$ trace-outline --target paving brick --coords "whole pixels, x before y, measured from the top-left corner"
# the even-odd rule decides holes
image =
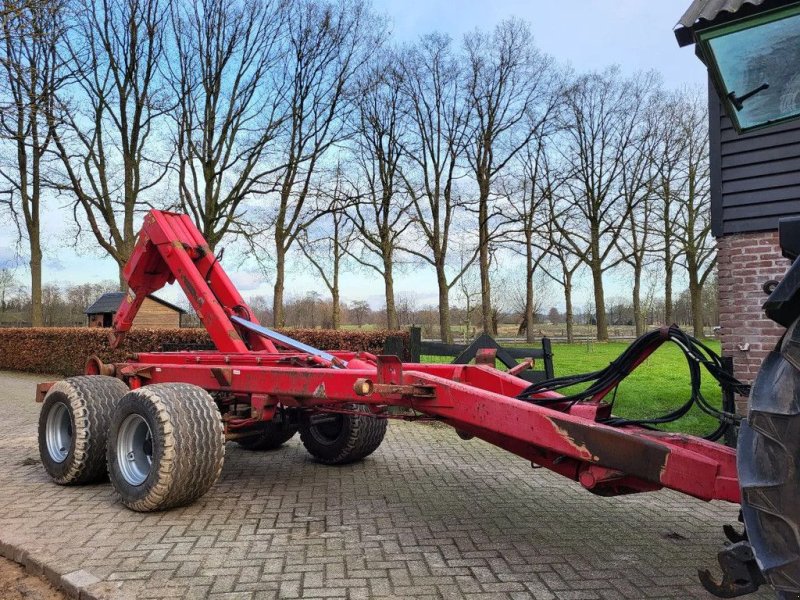
[[[32,401],[37,376],[0,373],[0,553],[43,573],[89,573],[95,580],[80,585],[85,598],[123,599],[190,598],[340,598],[533,599],[708,598],[696,579],[696,568],[716,568],[716,555],[724,539],[720,526],[736,521],[738,508],[722,502],[705,503],[667,491],[614,498],[596,497],[575,484],[477,440],[463,442],[449,429],[392,422],[382,447],[364,462],[333,469],[312,462],[296,438],[274,453],[247,452],[229,443],[222,475],[217,485],[194,505],[162,513],[138,514],[121,507],[108,484],[69,488],[52,485],[38,462],[36,427],[39,406]],[[753,599],[773,597],[766,589]]]

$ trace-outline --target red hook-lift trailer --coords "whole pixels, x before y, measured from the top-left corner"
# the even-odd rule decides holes
[[[222,467],[226,439],[253,448],[277,447],[300,429],[302,441],[311,454],[328,465],[354,462],[374,451],[383,439],[387,417],[413,413],[453,426],[462,437],[477,437],[576,481],[593,493],[608,496],[670,488],[702,500],[742,501],[735,449],[700,438],[633,425],[612,426],[600,422],[610,417],[610,405],[600,397],[584,402],[561,402],[555,392],[544,392],[532,399],[548,399],[547,404],[516,398],[530,386],[527,381],[495,368],[493,360],[472,365],[403,363],[396,357],[357,352],[317,350],[261,326],[188,215],[152,210],[147,214],[132,255],[123,272],[130,288],[113,321],[112,346],[121,343],[145,297],[169,283],[179,283],[214,343],[216,351],[141,352],[118,364],[106,365],[94,356],[87,363],[87,375],[40,386],[39,399],[45,398],[40,419],[39,443],[44,467],[58,484],[80,484],[108,475],[125,505],[134,510],[151,511],[187,504],[204,494],[215,482]],[[764,579],[751,554],[738,561],[720,585],[704,581],[713,592],[730,596],[754,590]],[[800,568],[796,563],[770,582],[788,593]],[[749,545],[737,549],[747,554]]]

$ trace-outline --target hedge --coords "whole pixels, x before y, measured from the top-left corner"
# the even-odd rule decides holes
[[[108,338],[109,329],[83,327],[83,328],[0,328],[0,370],[11,370],[72,376],[83,373],[86,357],[97,354],[105,363],[120,362],[134,352],[159,351],[164,344],[173,349],[185,346],[207,345],[212,342],[204,329],[132,329],[127,335],[122,345],[116,350],[109,349]],[[408,332],[300,329],[286,329],[281,332],[309,345],[326,350],[337,350],[365,351],[380,354],[388,337],[401,337],[404,347],[408,345]]]

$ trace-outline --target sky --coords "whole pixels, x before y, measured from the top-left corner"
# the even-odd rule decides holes
[[[474,28],[489,29],[505,18],[516,15],[530,23],[537,46],[563,64],[569,64],[577,71],[599,70],[614,64],[619,64],[626,74],[653,68],[661,73],[667,88],[705,88],[705,70],[691,48],[679,48],[672,30],[691,0],[459,0],[373,0],[374,8],[388,16],[396,41],[411,42],[418,36],[433,31],[444,31],[457,41]],[[117,280],[116,264],[93,246],[94,241],[89,234],[78,248],[74,247],[71,228],[64,225],[72,219],[71,211],[63,207],[69,200],[63,198],[50,201],[43,219],[45,250],[43,277],[45,283],[72,283]],[[384,305],[382,280],[373,273],[355,272],[342,275],[342,300],[367,300],[375,309]],[[412,272],[400,273],[396,278],[397,295],[413,297],[418,305],[435,304],[437,297],[435,279],[429,269],[422,268]],[[271,282],[236,259],[222,262],[245,297],[257,294],[271,297]],[[316,289],[325,298],[327,289],[303,266],[289,272],[289,292],[297,296]],[[16,231],[9,224],[0,221],[0,267],[14,263]],[[626,281],[610,280],[607,296],[624,293]],[[167,300],[178,300],[183,296],[177,285],[158,293]],[[579,302],[590,295],[589,282],[583,282],[576,290]],[[23,261],[15,270],[20,282],[25,282],[29,276]],[[553,306],[562,306],[557,290],[553,289]],[[511,263],[504,268],[513,273],[516,267]],[[452,304],[460,304],[457,298],[452,298]]]

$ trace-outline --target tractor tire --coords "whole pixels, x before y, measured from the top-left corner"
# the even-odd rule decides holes
[[[46,395],[40,414],[38,428],[38,442],[41,461],[46,471],[56,484],[73,485],[90,483],[103,480],[107,474],[105,461],[107,434],[116,404],[129,390],[121,380],[109,376],[94,375],[74,377],[59,381],[52,386]]]
[[[267,422],[259,425],[254,431],[253,435],[236,440],[237,444],[244,449],[251,451],[268,451],[277,449],[292,438],[298,431],[297,425],[285,425],[281,423],[271,422]]]
[[[791,327],[777,350],[770,353],[762,365],[751,392],[748,418],[740,429],[737,461],[742,497],[742,510],[747,533],[758,564],[768,582],[781,594],[800,594],[800,323],[798,319]]]
[[[301,440],[306,449],[317,461],[327,465],[342,465],[358,461],[372,454],[380,445],[384,438],[387,427],[387,420],[369,416],[328,413],[308,416],[301,424],[300,429]],[[367,405],[346,405],[349,410],[369,411]]]
[[[120,399],[111,424],[107,447],[108,471],[112,485],[126,507],[139,512],[157,511],[189,504],[205,494],[218,479],[223,466],[225,438],[220,413],[211,396],[204,389],[180,382],[149,385],[130,392]]]

